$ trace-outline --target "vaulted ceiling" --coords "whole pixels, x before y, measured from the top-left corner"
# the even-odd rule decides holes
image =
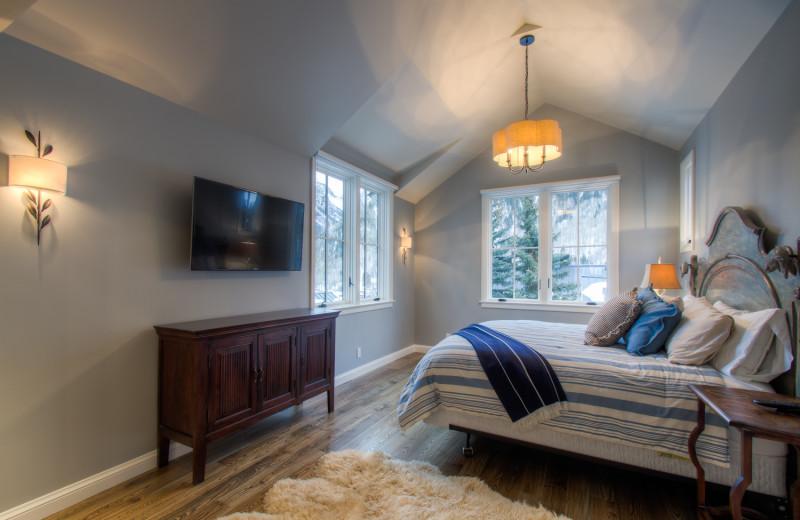
[[[324,146],[345,149],[373,164],[402,187],[398,195],[415,203],[489,146],[492,132],[523,117],[524,50],[512,34],[526,21],[540,26],[530,53],[530,114],[546,102],[676,149],[680,147],[791,0],[249,0],[5,0],[0,12],[0,29],[17,38],[295,152],[309,156]]]

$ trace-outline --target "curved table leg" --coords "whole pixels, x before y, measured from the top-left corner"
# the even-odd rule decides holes
[[[741,433],[741,465],[742,475],[735,483],[730,492],[730,501],[731,513],[733,520],[742,520],[742,510],[741,503],[746,490],[752,480],[752,433],[747,430],[743,429]]]
[[[792,516],[793,520],[800,520],[800,474],[791,486],[790,491],[790,499],[792,506]],[[795,448],[800,452],[800,445],[795,445]]]
[[[688,450],[690,458],[697,471],[697,507],[698,519],[702,520],[706,517],[705,513],[706,509],[705,485],[704,470],[698,459],[696,452],[696,443],[705,426],[705,403],[698,398],[697,421],[696,426],[691,433],[688,442]]]

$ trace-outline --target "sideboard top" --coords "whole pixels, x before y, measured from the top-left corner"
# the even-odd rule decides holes
[[[228,332],[243,332],[261,328],[278,326],[284,323],[295,323],[326,318],[336,318],[340,311],[323,308],[302,308],[259,313],[206,319],[176,323],[160,325],[154,327],[159,335],[170,335],[200,337]]]

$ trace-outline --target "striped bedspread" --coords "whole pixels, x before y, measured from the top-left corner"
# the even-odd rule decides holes
[[[510,336],[534,348],[550,362],[567,395],[564,412],[550,415],[538,415],[537,420],[512,423],[490,384],[470,343],[461,336],[453,335],[444,339],[421,359],[401,394],[398,406],[398,416],[401,427],[405,429],[442,407],[450,410],[507,421],[510,429],[536,425],[579,435],[645,448],[687,458],[687,439],[696,422],[696,398],[687,385],[691,383],[725,385],[722,376],[710,366],[683,366],[670,364],[664,355],[634,356],[627,353],[622,346],[598,347],[583,345],[585,326],[559,323],[502,320],[485,322],[486,326]],[[700,460],[723,466],[729,465],[727,427],[716,414],[706,414],[706,428],[696,444]]]

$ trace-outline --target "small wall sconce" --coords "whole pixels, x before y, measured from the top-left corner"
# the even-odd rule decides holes
[[[689,292],[692,296],[696,296],[696,280],[699,268],[698,258],[697,255],[692,255],[689,261],[685,261],[681,264],[680,269],[681,277],[688,275]]]
[[[406,264],[407,255],[408,251],[412,246],[412,237],[408,236],[406,232],[405,228],[403,228],[403,234],[401,238],[401,246],[403,250],[403,264]]]
[[[51,199],[42,200],[42,191],[49,191],[66,194],[67,166],[43,158],[53,152],[53,147],[49,145],[42,149],[40,131],[37,138],[29,130],[25,130],[26,137],[37,147],[38,157],[12,155],[8,157],[8,185],[30,188],[25,192],[29,201],[26,210],[36,221],[37,233],[37,245],[40,244],[41,230],[51,223],[51,217],[43,213],[53,205]]]
[[[646,264],[642,286],[647,288],[651,283],[657,295],[662,296],[665,289],[682,289],[682,288],[677,278],[674,264],[662,264],[659,257],[659,264]]]

